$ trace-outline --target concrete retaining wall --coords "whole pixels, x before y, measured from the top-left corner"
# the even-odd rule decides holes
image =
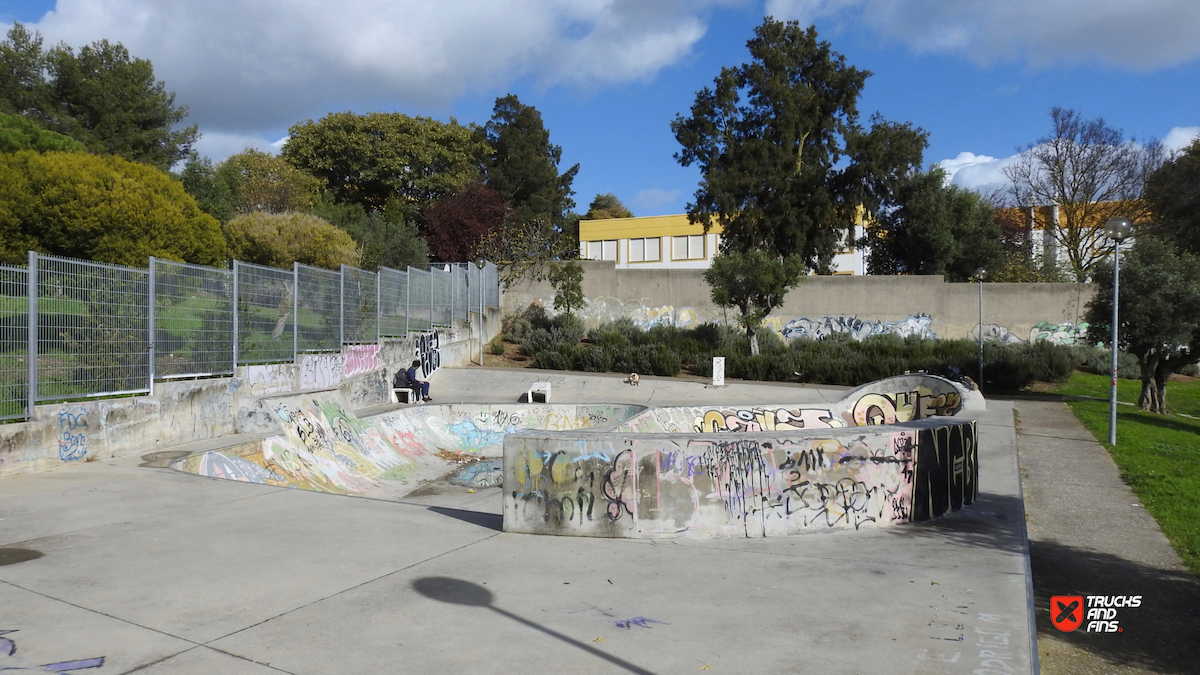
[[[767,318],[766,323],[786,337],[817,337],[845,331],[860,339],[872,334],[887,333],[944,338],[979,338],[979,285],[967,283],[945,283],[942,276],[811,276],[787,295],[784,305]],[[586,304],[579,314],[592,326],[624,316],[645,328],[663,324],[686,326],[711,321],[721,323],[736,320],[736,315],[714,305],[702,270],[616,270],[613,262],[581,261],[585,270],[583,285]],[[1072,345],[1079,338],[1086,305],[1094,293],[1091,284],[984,283],[984,339],[1012,342],[1043,340]],[[504,314],[516,313],[535,302],[552,311],[554,292],[547,282],[517,285],[507,291],[502,302]]]
[[[428,365],[463,365],[478,357],[478,328],[460,323],[451,329],[438,329],[436,341],[428,333],[397,340],[387,339],[376,345],[348,345],[339,353],[301,355],[295,363],[241,366],[233,377],[156,382],[153,395],[110,399],[97,399],[37,406],[32,421],[0,425],[0,475],[51,469],[67,463],[93,461],[240,433],[274,433],[279,429],[261,400],[306,391],[335,391],[351,410],[389,402],[391,376],[418,356]],[[498,311],[490,310],[485,337],[489,340],[499,329]]]
[[[877,381],[851,391],[840,400],[818,408],[780,404],[749,407],[666,407],[644,411],[606,431],[547,434],[522,431],[504,438],[504,530],[524,533],[611,537],[690,537],[775,536],[822,530],[874,528],[936,517],[975,501],[978,477],[975,421],[953,418],[964,410],[983,409],[983,398],[942,377],[907,375]]]

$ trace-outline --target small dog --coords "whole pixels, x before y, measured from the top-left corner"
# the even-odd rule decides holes
[[[631,373],[625,382],[633,386],[638,386],[640,381],[640,376],[636,373]]]

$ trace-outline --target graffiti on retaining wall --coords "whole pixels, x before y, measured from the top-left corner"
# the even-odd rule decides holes
[[[421,361],[421,370],[425,377],[429,376],[440,367],[440,338],[438,330],[418,335],[414,341],[414,358]]]
[[[838,333],[846,333],[856,340],[862,340],[873,335],[893,334],[901,337],[916,336],[933,340],[937,336],[931,331],[932,318],[922,313],[897,321],[864,320],[853,316],[823,316],[815,319],[804,317],[796,318],[787,322],[782,331],[783,336],[790,339],[801,338],[822,339]]]
[[[340,383],[343,375],[343,362],[341,354],[308,354],[303,356],[300,362],[300,390],[326,389],[336,388]]]
[[[614,444],[607,440],[570,440],[558,445],[533,442],[512,452],[512,467],[506,470],[506,520],[511,513],[515,531],[565,534],[610,534],[620,531],[676,536],[687,532],[730,533],[759,536],[817,530],[875,527],[930,518],[973,502],[977,495],[977,469],[974,422],[968,421],[931,429],[832,437],[812,436],[773,439],[634,439]]]
[[[368,345],[349,345],[344,348],[344,355],[343,376],[347,378],[379,368],[383,367],[383,363],[379,358],[380,345],[376,344]]]
[[[90,430],[86,416],[90,411],[81,405],[69,405],[63,407],[58,414],[58,421],[59,433],[57,438],[58,456],[61,461],[73,461],[82,459],[87,455],[88,447],[86,433]]]
[[[1067,322],[1057,324],[1044,321],[1033,326],[1027,340],[1011,332],[1007,327],[997,324],[983,324],[983,340],[988,341],[995,341],[1007,344],[1023,344],[1041,342],[1046,342],[1059,345],[1066,345],[1087,344],[1088,322],[1082,322],[1077,325]],[[976,324],[971,331],[969,337],[974,340],[979,340],[980,325]]]
[[[687,306],[678,308],[668,304],[656,304],[649,298],[622,300],[608,295],[584,300],[584,307],[578,311],[578,316],[589,324],[597,325],[623,318],[631,319],[638,327],[646,330],[661,325],[666,326],[687,327],[702,322],[697,308]]]
[[[245,366],[241,386],[247,386],[252,394],[260,396],[297,390],[297,383],[293,366],[289,365],[261,365]]]

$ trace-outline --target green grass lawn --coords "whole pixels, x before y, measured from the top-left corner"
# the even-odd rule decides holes
[[[1200,576],[1200,420],[1174,415],[1163,416],[1145,412],[1131,406],[1118,406],[1117,446],[1107,445],[1109,405],[1107,401],[1080,400],[1067,402],[1076,416],[1106,448],[1120,469],[1123,478],[1157,522],[1164,533],[1192,571]],[[1168,382],[1166,399],[1169,410],[1200,416],[1200,381]],[[1055,390],[1059,394],[1107,397],[1110,385],[1107,377],[1076,372]],[[1118,384],[1118,400],[1135,402],[1140,389],[1140,381],[1120,380]]]

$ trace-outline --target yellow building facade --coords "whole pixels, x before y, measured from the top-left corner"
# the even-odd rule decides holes
[[[686,214],[590,220],[582,220],[579,226],[580,248],[579,254],[582,259],[613,261],[618,269],[708,269],[714,256],[719,251],[722,229],[719,224],[712,225],[707,234],[701,225],[690,223]],[[834,257],[835,274],[866,274],[865,259],[860,248],[849,248]],[[858,226],[854,236],[862,237],[862,227]]]

